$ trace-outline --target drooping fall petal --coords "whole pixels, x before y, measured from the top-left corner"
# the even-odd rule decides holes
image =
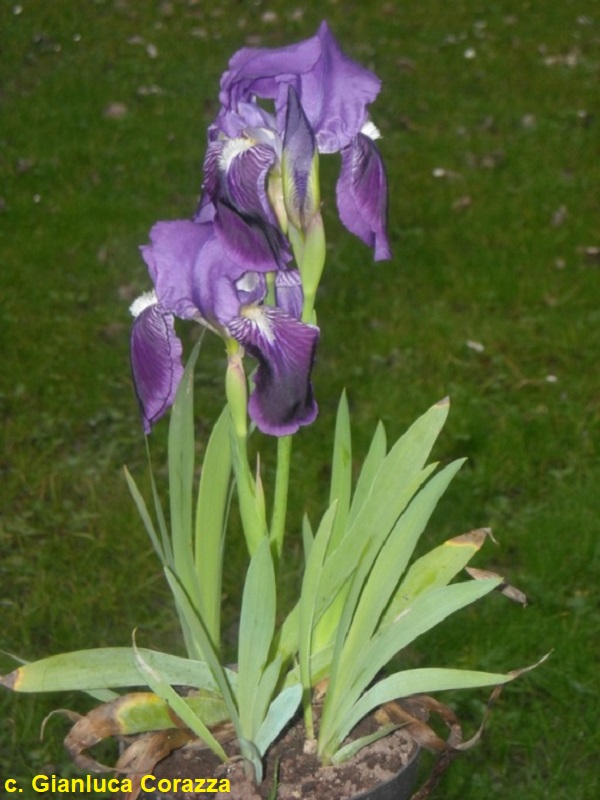
[[[139,311],[134,303],[131,311],[136,315],[131,333],[131,365],[135,390],[139,402],[144,430],[149,433],[153,424],[160,418],[173,403],[183,372],[181,343],[175,332],[173,314],[168,312],[158,303],[142,304]]]
[[[375,261],[391,258],[387,234],[387,215],[388,197],[386,173],[378,150],[372,138],[360,132],[353,140],[351,145],[342,151],[342,168],[336,189],[337,202],[340,219],[348,230],[353,233],[374,250]]]
[[[271,224],[275,225],[277,221],[269,201],[267,191],[267,176],[277,157],[275,150],[266,144],[257,144],[246,138],[214,142],[209,145],[204,165],[204,189],[214,201],[219,198],[225,200],[239,212],[256,216],[262,216]]]
[[[263,433],[279,436],[294,434],[301,426],[309,424],[316,418],[317,409],[310,378],[320,331],[314,326],[304,324],[286,314],[281,308],[267,306],[245,308],[240,317],[232,321],[228,327],[231,336],[241,343],[246,351],[260,362],[253,379],[255,386],[249,401],[248,410],[251,417]]]

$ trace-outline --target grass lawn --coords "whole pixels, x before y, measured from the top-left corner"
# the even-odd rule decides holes
[[[0,8],[0,342],[1,346],[0,649],[27,659],[88,647],[129,644],[133,627],[146,645],[180,651],[168,590],[122,479],[123,463],[143,482],[145,453],[128,365],[129,302],[150,285],[137,250],[155,220],[188,217],[197,203],[206,127],[216,113],[217,83],[230,55],[243,44],[274,46],[309,37],[325,17],[346,51],[376,71],[385,87],[373,109],[391,184],[390,226],[395,259],[380,264],[336,223],[332,189],[338,163],[324,164],[329,261],[317,307],[322,334],[314,380],[321,414],[297,439],[285,572],[291,583],[298,576],[300,513],[323,511],[330,432],[341,388],[350,391],[357,464],[380,417],[392,440],[436,400],[450,394],[453,411],[435,454],[441,459],[469,457],[427,532],[427,545],[479,526],[491,526],[500,545],[487,544],[476,565],[498,570],[530,597],[525,610],[496,595],[455,616],[405,655],[413,664],[503,671],[527,665],[553,649],[549,662],[504,690],[480,745],[454,764],[434,796],[437,800],[477,800],[483,798],[595,800],[600,791],[598,773],[597,676],[600,657],[600,390],[598,364],[600,350],[599,105],[600,5],[592,1],[441,0],[305,3],[184,0],[22,0]],[[72,769],[61,747],[67,723],[52,717],[40,742],[40,722],[53,707],[89,708],[82,697],[10,696],[0,693],[0,776],[27,779],[45,768],[66,776]],[[207,339],[197,374],[199,434],[207,433],[222,404],[223,356],[221,342]],[[231,599],[236,599],[244,558],[242,541],[232,537],[225,587],[227,623],[235,630]],[[487,695],[478,692],[447,698],[474,732]],[[156,465],[164,458],[166,423],[151,434]],[[0,673],[14,663],[0,652]]]

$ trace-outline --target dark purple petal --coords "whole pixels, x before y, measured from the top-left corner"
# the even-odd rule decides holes
[[[309,424],[316,418],[317,408],[310,380],[320,330],[314,326],[306,325],[289,316],[279,308],[267,306],[245,308],[241,316],[232,321],[229,326],[230,335],[241,343],[247,352],[259,361],[259,365],[253,377],[255,386],[248,404],[249,415],[264,433],[281,436],[295,433],[300,426]]]
[[[149,433],[153,424],[160,418],[173,403],[183,372],[183,367],[181,361],[182,347],[174,329],[174,317],[157,303],[148,306],[139,313],[133,323],[130,342],[131,366],[135,390],[139,403],[145,432]]]
[[[279,229],[257,215],[241,213],[225,202],[219,201],[216,205],[218,210],[214,221],[215,231],[227,257],[241,267],[240,273],[236,278],[246,271],[273,272],[283,268],[291,258],[287,243]]]
[[[266,221],[274,225],[278,223],[271,206],[267,193],[267,174],[277,159],[274,149],[263,144],[258,144],[241,151],[230,159],[225,168],[221,181],[222,196],[241,213],[264,217]]]
[[[277,271],[275,278],[275,293],[276,305],[283,310],[290,316],[299,320],[302,314],[303,300],[303,293],[300,272],[294,269]]]
[[[203,182],[202,186],[203,196],[201,205],[205,205],[207,201],[213,202],[219,197],[221,176],[220,163],[221,156],[225,143],[222,139],[208,144],[203,166]]]
[[[374,257],[376,261],[387,259],[391,257],[387,234],[387,207],[388,203],[387,180],[382,160],[378,150],[373,141],[367,136],[361,133],[353,139],[351,146],[342,151],[342,167],[336,190],[338,211],[341,219],[346,228],[353,233],[374,250]]]
[[[315,195],[312,179],[316,146],[315,137],[293,87],[289,88],[282,162],[284,182],[284,198],[288,215],[297,228],[304,229],[311,218],[318,210],[320,200]]]

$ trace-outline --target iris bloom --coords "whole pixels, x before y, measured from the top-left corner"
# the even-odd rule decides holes
[[[220,111],[209,131],[209,151],[205,169],[205,188],[213,191],[218,182],[215,170],[221,168],[221,186],[244,207],[243,194],[259,195],[266,218],[272,220],[273,208],[265,208],[266,194],[260,163],[264,169],[280,165],[290,119],[290,97],[296,97],[319,154],[342,153],[342,167],[336,191],[339,216],[345,227],[374,249],[375,261],[391,257],[387,235],[387,183],[384,166],[375,142],[381,134],[369,118],[367,108],[380,92],[380,80],[371,72],[344,55],[324,21],[315,36],[297,44],[275,49],[243,48],[233,56],[221,80]],[[304,134],[289,142],[297,174],[306,169],[312,141]],[[241,189],[240,176],[247,188],[251,175],[235,165],[237,158],[256,161],[254,173],[257,183],[255,190]],[[257,100],[272,102],[273,114],[269,113]]]
[[[132,371],[146,433],[172,404],[183,372],[181,343],[175,332],[175,318],[197,321],[225,338],[228,352],[247,353],[259,361],[247,410],[261,431],[278,436],[290,434],[314,419],[317,412],[310,377],[320,330],[302,320],[304,275],[291,265],[292,248],[298,258],[298,242],[309,245],[311,226],[320,221],[318,153],[341,152],[342,168],[337,187],[337,205],[343,224],[374,249],[375,260],[390,257],[386,231],[387,189],[384,168],[375,143],[378,133],[368,118],[367,107],[379,93],[380,80],[343,54],[324,22],[316,35],[302,43],[273,50],[246,48],[235,54],[221,80],[220,111],[209,131],[201,202],[193,220],[156,223],[150,234],[150,244],[141,250],[155,288],[133,304],[134,322],[131,339]],[[270,111],[258,102],[271,103]]]
[[[315,326],[303,324],[298,319],[299,276],[296,270],[278,271],[278,259],[271,252],[265,236],[256,235],[252,242],[257,247],[242,260],[229,236],[224,238],[215,222],[174,221],[157,223],[151,231],[151,243],[141,250],[156,289],[138,300],[131,307],[135,317],[131,340],[132,369],[146,433],[172,404],[183,372],[180,341],[175,332],[174,317],[195,320],[228,340],[236,342],[259,362],[254,376],[255,390],[251,396],[248,409],[251,417],[263,432],[279,436],[294,433],[299,426],[312,422],[318,412],[309,379],[320,331]],[[275,306],[263,304],[267,292],[266,273],[275,272],[275,298],[280,304]]]

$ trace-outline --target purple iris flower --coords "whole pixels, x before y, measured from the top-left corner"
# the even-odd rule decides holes
[[[284,269],[280,256],[258,224],[237,221],[235,212],[225,206],[218,206],[213,220],[205,222],[184,221],[158,222],[150,233],[151,244],[141,249],[156,290],[137,300],[131,308],[135,318],[131,338],[132,371],[146,433],[172,404],[183,373],[181,361],[182,346],[175,331],[174,317],[195,320],[226,338],[234,339],[259,362],[254,377],[255,387],[249,402],[249,414],[263,432],[279,436],[290,434],[314,420],[317,410],[310,379],[319,332],[317,327],[301,323],[297,317],[299,281],[294,270]],[[275,299],[280,301],[280,307],[264,305],[267,289],[266,273],[280,271],[284,279],[275,280]],[[228,235],[237,224],[244,235]]]
[[[374,249],[375,261],[391,257],[387,236],[387,181],[383,163],[374,141],[380,134],[369,120],[367,107],[379,94],[380,82],[376,75],[345,56],[324,21],[315,36],[297,44],[276,49],[243,48],[233,56],[221,81],[221,109],[208,134],[216,152],[234,154],[236,141],[241,151],[257,148],[256,159],[271,159],[271,165],[279,162],[290,119],[290,97],[297,98],[320,153],[342,152],[342,167],[337,189],[339,217],[347,228]],[[216,185],[215,170],[218,161],[225,175],[224,183],[240,202],[242,191],[239,187],[239,169],[235,175],[231,169],[237,159],[222,157],[205,164],[205,191]],[[305,137],[294,142],[296,150],[293,155],[300,167],[306,161],[312,142]],[[256,179],[256,193],[263,194],[263,174],[245,175],[246,180]],[[273,116],[256,103],[257,98],[274,102]]]
[[[260,430],[278,436],[290,434],[314,420],[317,410],[310,379],[320,330],[302,322],[303,294],[300,273],[289,265],[292,257],[288,233],[296,248],[303,235],[317,243],[320,219],[317,153],[341,152],[342,166],[337,186],[337,204],[342,223],[374,250],[376,261],[390,256],[387,234],[387,183],[383,163],[374,141],[379,135],[366,110],[380,91],[380,81],[374,74],[344,55],[325,22],[314,37],[294,45],[276,49],[244,48],[235,54],[221,80],[220,112],[209,130],[201,202],[192,220],[156,223],[150,234],[151,244],[141,249],[155,288],[131,306],[135,318],[131,338],[132,370],[146,433],[172,404],[183,373],[181,343],[175,331],[175,318],[196,320],[228,340],[234,340],[258,362],[248,411]],[[267,101],[273,106],[269,111],[258,102]],[[302,261],[303,279],[308,265]]]

